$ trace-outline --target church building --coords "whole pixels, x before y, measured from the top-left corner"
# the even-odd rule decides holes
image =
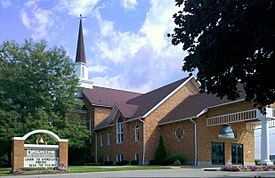
[[[76,74],[79,78],[82,89],[81,97],[83,98],[87,112],[85,113],[87,118],[91,137],[90,141],[92,146],[92,156],[95,163],[102,161],[113,161],[114,163],[124,160],[137,160],[140,165],[146,165],[153,159],[159,143],[160,136],[162,137],[168,155],[183,155],[186,159],[186,163],[197,165],[254,164],[255,149],[254,134],[255,127],[261,127],[261,164],[271,164],[269,157],[269,127],[274,126],[275,110],[275,105],[267,107],[267,115],[263,115],[253,104],[245,101],[245,96],[243,95],[235,101],[230,101],[226,99],[221,99],[216,96],[199,92],[200,84],[194,76],[184,78],[167,85],[146,93],[132,92],[97,86],[94,85],[88,78],[88,66],[86,62],[84,42],[82,26],[82,20],[80,20],[76,58]]]

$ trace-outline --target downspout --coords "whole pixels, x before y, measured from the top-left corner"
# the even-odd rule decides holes
[[[95,163],[99,162],[98,161],[98,144],[97,141],[98,143],[97,138],[97,132],[95,132]]]
[[[143,132],[142,130],[143,134],[143,146],[142,159],[142,165],[145,165],[145,125],[144,120],[139,119],[139,121],[141,121],[143,125],[142,129],[143,127]]]
[[[194,165],[197,165],[197,125],[196,121],[195,121],[191,118],[190,120],[193,124],[194,122]]]

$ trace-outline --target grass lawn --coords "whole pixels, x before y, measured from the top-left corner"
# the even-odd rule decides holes
[[[69,166],[69,171],[63,171],[65,172],[50,170],[52,169],[44,170],[44,171],[40,169],[37,171],[25,171],[25,174],[36,174],[61,173],[75,173],[94,172],[115,171],[134,170],[143,170],[162,169],[170,169],[173,167],[169,166]],[[0,176],[8,175],[12,175],[10,173],[11,168],[0,168]]]

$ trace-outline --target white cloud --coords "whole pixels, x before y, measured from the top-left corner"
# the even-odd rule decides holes
[[[81,14],[85,16],[90,15],[93,11],[95,7],[98,3],[101,0],[63,0],[58,4],[57,9],[64,10],[70,15],[73,16],[79,16]]]
[[[5,9],[11,6],[12,4],[11,0],[1,0],[0,2],[2,7]]]
[[[93,66],[89,66],[88,70],[90,71],[88,72],[97,73],[102,73],[107,72],[108,68],[108,66],[98,65],[91,65]]]
[[[98,52],[97,56],[97,60],[106,62],[106,60],[110,62],[108,65],[114,65],[114,68],[119,68],[113,76],[95,78],[94,83],[106,86],[122,89],[141,91],[144,92],[163,85],[165,81],[170,79],[175,73],[181,73],[182,60],[182,56],[186,54],[182,50],[180,46],[175,47],[171,45],[170,39],[168,39],[166,34],[173,30],[173,21],[172,17],[175,12],[173,1],[151,0],[151,6],[147,13],[143,24],[141,28],[135,32],[125,31],[127,32],[122,32],[117,28],[115,23],[102,18],[102,16],[97,9],[95,15],[99,25],[100,34],[99,37],[93,45],[93,50]]]
[[[126,9],[130,10],[135,8],[137,4],[137,0],[121,0],[120,2],[122,7]]]
[[[52,11],[40,8],[37,4],[37,1],[30,1],[26,2],[23,8],[20,13],[21,20],[23,24],[25,27],[33,32],[32,38],[37,39],[49,38],[49,30],[52,25],[53,25],[54,21],[54,17]]]

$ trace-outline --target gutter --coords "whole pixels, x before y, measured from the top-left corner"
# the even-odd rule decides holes
[[[143,130],[143,146],[142,159],[142,165],[145,165],[145,124],[144,120],[139,119],[139,122],[140,120],[143,124],[143,128],[142,126]]]
[[[197,125],[196,121],[195,121],[191,118],[190,120],[193,124],[194,122],[194,165],[197,165]]]
[[[95,132],[95,137],[96,135],[95,140],[95,154],[96,152],[95,159],[95,163],[98,163],[98,143],[97,136],[97,132]]]

